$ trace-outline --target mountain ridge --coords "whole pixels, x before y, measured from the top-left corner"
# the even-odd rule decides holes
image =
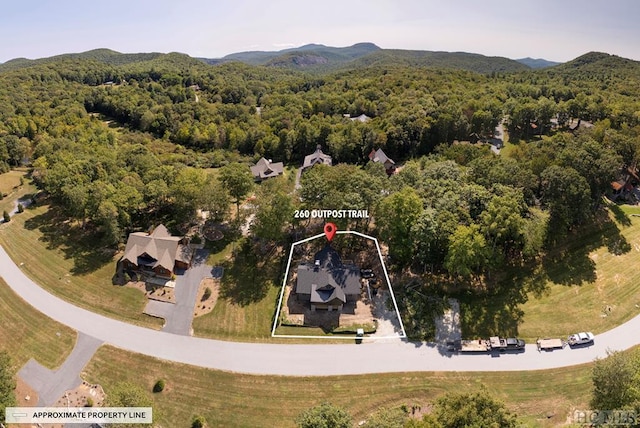
[[[635,69],[640,66],[640,62],[610,54],[599,52],[589,52],[565,63],[557,63],[543,59],[523,58],[517,60],[496,56],[488,56],[476,53],[391,49],[384,49],[370,42],[364,42],[345,47],[333,47],[320,44],[311,44],[274,51],[247,51],[230,54],[218,59],[196,58],[180,53],[123,53],[103,47],[79,53],[67,53],[39,59],[15,58],[0,64],[0,71],[7,71],[64,60],[91,60],[114,66],[118,66],[151,61],[170,64],[178,62],[185,67],[210,64],[239,63],[284,69],[292,71],[304,71],[320,73],[351,70],[366,67],[393,67],[398,66],[443,68],[465,70],[485,74],[543,69],[564,72],[575,69],[586,70],[590,69],[599,74],[604,66]],[[629,71],[621,70],[619,74],[625,74]]]
[[[545,68],[552,67],[562,64],[561,62],[550,61],[542,58],[536,58],[526,57],[517,59],[515,60],[533,69],[541,69]]]

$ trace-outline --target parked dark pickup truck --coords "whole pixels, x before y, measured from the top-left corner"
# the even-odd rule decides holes
[[[464,340],[455,343],[452,350],[459,352],[484,352],[497,351],[501,352],[508,351],[524,351],[525,347],[525,343],[523,340],[515,338],[501,338],[496,336],[488,339]]]

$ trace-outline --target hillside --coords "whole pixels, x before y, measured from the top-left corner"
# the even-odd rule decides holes
[[[198,58],[204,62],[214,65],[231,61],[237,61],[249,64],[308,71],[323,72],[381,66],[387,67],[394,66],[432,67],[467,70],[485,74],[495,72],[508,72],[528,70],[528,66],[507,58],[499,57],[489,57],[479,54],[460,52],[442,52],[382,49],[372,43],[359,43],[351,46],[339,48],[316,44],[311,44],[300,47],[271,52],[261,51],[250,51],[231,54],[219,59],[210,59]]]
[[[488,75],[493,72],[508,72],[529,70],[529,67],[507,58],[501,57],[490,57],[478,54],[459,52],[448,52],[397,50],[381,50],[358,59],[348,64],[345,68],[354,68],[376,66],[397,66],[420,67],[431,67],[466,70]]]
[[[610,54],[598,52],[590,52],[561,65],[543,70],[542,71],[552,77],[561,77],[565,83],[571,82],[576,85],[582,86],[589,82],[598,82],[602,88],[606,88],[610,91],[614,91],[627,94],[635,93],[640,86],[640,62]]]
[[[223,61],[239,61],[254,65],[269,65],[282,66],[288,64],[290,59],[295,64],[295,57],[324,58],[312,61],[316,63],[340,63],[352,60],[376,51],[381,49],[373,43],[359,43],[348,47],[331,47],[319,44],[310,44],[295,48],[290,48],[273,52],[255,51],[235,53],[226,56],[221,59]],[[302,65],[306,61],[297,61]]]
[[[562,63],[547,60],[540,58],[535,59],[530,57],[516,59],[516,61],[529,67],[533,69],[540,69],[544,68],[553,67],[561,64]]]
[[[122,53],[108,49],[96,49],[80,53],[71,53],[58,55],[50,57],[37,59],[33,60],[24,58],[16,58],[0,64],[0,71],[5,71],[16,70],[37,65],[52,63],[67,60],[83,60],[96,61],[108,65],[117,66],[150,61],[159,58],[174,55],[184,55],[182,54],[142,53]]]

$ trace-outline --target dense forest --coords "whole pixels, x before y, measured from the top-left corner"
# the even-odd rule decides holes
[[[594,52],[562,65],[542,70],[478,73],[445,66],[429,67],[373,63],[321,74],[231,62],[212,65],[181,54],[122,54],[101,50],[35,61],[15,60],[0,66],[0,171],[27,164],[32,167],[34,180],[69,217],[111,246],[123,241],[129,231],[144,229],[160,221],[184,231],[199,208],[211,210],[215,221],[232,220],[230,202],[238,203],[252,191],[256,192],[254,234],[264,241],[283,242],[291,231],[306,225],[294,223],[294,208],[368,208],[374,220],[340,227],[372,228],[387,244],[395,266],[446,274],[467,281],[534,259],[547,247],[598,215],[602,199],[622,170],[636,167],[640,151],[640,63]],[[296,167],[319,145],[333,157],[334,167],[315,167],[304,175],[297,195],[279,178],[250,189],[249,165],[263,156]],[[452,144],[457,141],[490,139],[501,122],[516,145],[507,154],[495,155],[486,145]],[[398,173],[388,178],[381,166],[367,161],[369,152],[381,148],[400,166]],[[365,114],[366,120],[351,120]]]

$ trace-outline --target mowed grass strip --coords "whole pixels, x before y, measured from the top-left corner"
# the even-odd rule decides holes
[[[220,284],[220,292],[216,305],[210,313],[194,319],[193,324],[195,335],[236,341],[263,341],[271,339],[271,328],[280,289],[277,285],[280,281],[280,259],[278,255],[268,256],[259,259],[250,247],[250,243],[238,241],[235,261],[226,260],[222,265],[224,269],[224,274]]]
[[[4,194],[9,194],[16,190],[17,187],[20,186],[21,178],[24,179],[26,172],[22,170],[13,170],[6,173],[0,174],[0,191]]]
[[[49,206],[37,206],[13,217],[10,223],[0,225],[0,243],[16,264],[20,265],[24,272],[35,282],[48,291],[73,304],[103,315],[144,326],[156,328],[160,328],[164,321],[142,314],[146,301],[144,295],[136,289],[112,285],[112,278],[115,273],[116,261],[110,259],[103,263],[94,262],[92,251],[82,247],[86,242],[75,245],[73,236],[63,236],[63,230],[57,236],[55,230],[49,230],[47,237],[40,226],[51,229],[55,227],[49,224]]]
[[[34,358],[40,363],[52,369],[59,367],[74,348],[76,336],[75,331],[54,321],[31,307],[11,290],[4,280],[0,277],[0,321],[2,325],[0,329],[0,349],[8,351],[17,370],[25,364],[30,358]]]
[[[485,385],[490,392],[502,400],[526,422],[526,426],[556,426],[566,422],[567,415],[575,408],[586,408],[591,391],[590,364],[554,370],[523,372],[436,373],[432,372],[320,377],[296,377],[244,375],[205,369],[159,360],[104,345],[85,369],[85,380],[103,385],[107,393],[116,382],[129,381],[140,384],[154,399],[154,410],[159,416],[161,426],[187,426],[194,415],[204,415],[210,426],[241,427],[293,427],[296,416],[305,409],[327,401],[347,409],[357,423],[379,408],[416,404],[425,408],[434,398],[446,392],[472,391]],[[160,378],[165,379],[167,387],[163,393],[151,394],[152,385]]]

